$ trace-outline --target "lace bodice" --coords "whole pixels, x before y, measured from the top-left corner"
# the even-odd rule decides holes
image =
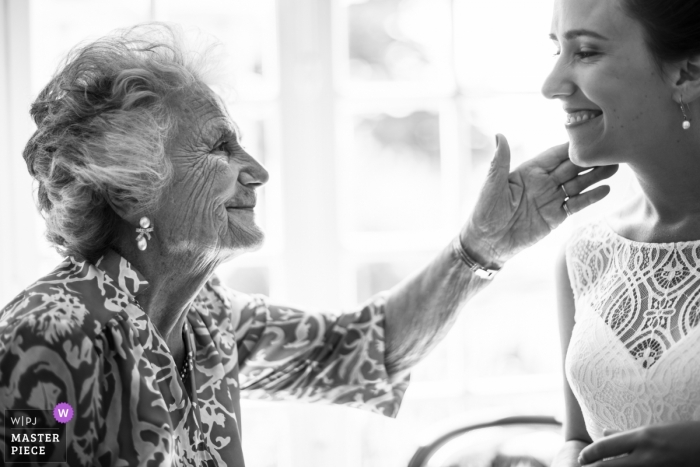
[[[700,419],[700,336],[697,325],[700,320],[700,241],[654,244],[631,241],[617,235],[602,220],[582,228],[567,245],[566,256],[569,275],[575,298],[575,324],[567,354],[565,368],[567,379],[581,406],[588,432],[594,440],[602,437],[604,428],[626,430],[650,424]]]

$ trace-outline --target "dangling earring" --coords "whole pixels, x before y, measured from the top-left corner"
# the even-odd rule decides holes
[[[682,124],[682,128],[685,130],[689,129],[691,125],[691,122],[686,113],[686,106],[688,109],[688,113],[689,111],[689,105],[683,103],[682,99],[682,95],[680,98],[680,106],[684,119]]]
[[[147,239],[151,241],[151,232],[153,232],[153,227],[151,227],[151,223],[149,218],[144,216],[140,220],[140,224],[141,228],[137,228],[136,230],[139,234],[136,238],[138,247],[141,251],[145,251],[147,248]]]

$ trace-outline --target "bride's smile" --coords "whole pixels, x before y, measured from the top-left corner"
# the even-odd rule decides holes
[[[566,125],[569,129],[581,126],[582,125],[591,122],[602,115],[602,112],[598,110],[569,110],[565,109],[566,113]]]
[[[643,27],[623,11],[620,0],[560,0],[556,3],[550,34],[556,48],[556,62],[541,91],[548,98],[561,100],[566,117],[565,125],[570,137],[570,156],[575,163],[585,166],[603,165],[638,160],[647,154],[658,155],[661,148],[683,131],[678,121],[680,111],[674,99],[674,75],[665,73],[646,45]],[[668,138],[658,138],[662,133]]]

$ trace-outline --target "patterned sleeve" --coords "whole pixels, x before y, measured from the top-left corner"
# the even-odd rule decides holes
[[[237,344],[240,369],[239,378],[242,394],[247,398],[282,400],[290,399],[346,405],[365,409],[388,416],[396,416],[409,379],[408,374],[391,375],[385,365],[384,319],[385,301],[380,295],[368,302],[359,310],[336,315],[329,313],[311,313],[294,308],[269,304],[266,298],[261,296],[247,296],[219,286],[230,301],[233,325]]]
[[[94,465],[94,457],[104,425],[98,423],[101,406],[100,394],[95,390],[100,386],[97,380],[101,374],[93,343],[71,323],[60,319],[48,322],[30,316],[0,328],[0,427],[5,426],[4,409],[28,409],[52,411],[58,402],[68,402],[75,410],[75,418],[66,425],[68,444],[68,458],[70,465],[81,466]],[[10,435],[0,429],[0,448],[5,448],[5,437]],[[49,416],[50,412],[41,416]]]

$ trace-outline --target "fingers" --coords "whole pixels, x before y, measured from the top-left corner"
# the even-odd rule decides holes
[[[570,164],[568,153],[569,143],[563,143],[565,144],[558,145],[548,149],[530,161],[537,166],[538,166],[548,173],[550,173],[555,170],[564,162],[569,161]],[[572,176],[563,179],[561,180],[566,180]],[[577,173],[583,169],[579,169]]]
[[[572,162],[570,160],[566,159],[551,171],[550,175],[560,184],[561,184],[579,175],[578,174],[586,169],[580,167],[576,165]]]
[[[582,465],[592,464],[592,463],[619,456],[632,452],[635,448],[637,443],[634,436],[634,431],[611,435],[601,439],[585,447],[580,453],[579,460]],[[604,463],[605,466],[613,466],[613,459]]]
[[[566,202],[568,208],[572,214],[576,213],[601,200],[610,193],[610,186],[599,186],[587,192],[569,198]]]
[[[615,165],[596,167],[592,170],[581,175],[576,175],[571,179],[561,185],[563,193],[567,194],[569,198],[562,203],[562,210],[567,217],[601,200],[610,193],[610,187],[604,186],[597,187],[587,192],[583,193],[586,189],[595,184],[610,177],[617,172],[619,166]],[[578,167],[572,164],[573,168]]]
[[[613,165],[609,166],[604,166],[596,167],[592,170],[582,175],[574,176],[570,179],[562,184],[566,193],[571,197],[575,196],[584,191],[589,187],[601,181],[610,177],[616,173],[618,169],[618,165]]]
[[[639,460],[633,456],[629,456],[625,455],[625,456],[614,458],[602,460],[592,463],[588,464],[584,463],[579,463],[585,467],[639,467],[644,464],[640,464]]]

